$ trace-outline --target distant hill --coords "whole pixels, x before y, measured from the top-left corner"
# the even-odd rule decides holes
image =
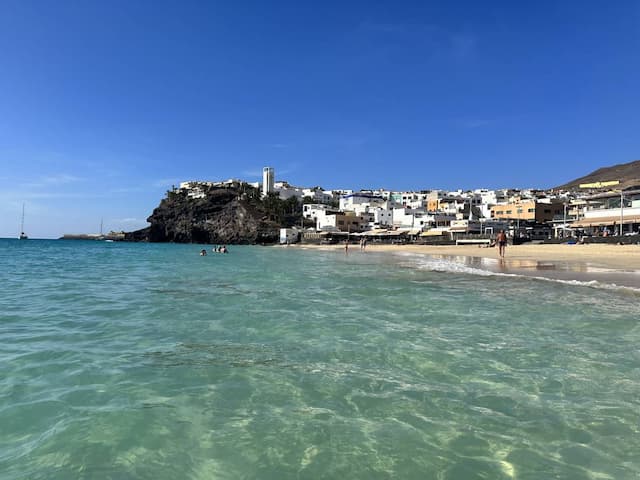
[[[598,169],[591,173],[560,186],[553,188],[557,190],[568,190],[579,189],[579,185],[588,183],[605,182],[619,180],[621,184],[613,188],[624,188],[633,184],[640,184],[640,160],[636,160],[631,162]]]

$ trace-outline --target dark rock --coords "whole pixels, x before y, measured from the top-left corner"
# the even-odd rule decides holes
[[[135,241],[189,243],[237,244],[276,243],[279,239],[279,228],[301,223],[301,205],[294,199],[283,201],[273,195],[261,200],[259,190],[246,184],[241,184],[233,187],[212,187],[207,189],[205,198],[190,199],[184,190],[170,191],[147,220],[151,224],[147,228],[126,234],[126,240]]]

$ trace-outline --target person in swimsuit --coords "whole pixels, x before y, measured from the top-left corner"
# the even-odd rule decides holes
[[[500,230],[496,238],[497,245],[499,250],[499,254],[501,258],[504,258],[505,250],[507,242],[507,237],[504,231],[505,230]]]

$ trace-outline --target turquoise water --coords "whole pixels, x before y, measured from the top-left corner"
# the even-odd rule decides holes
[[[462,479],[639,479],[640,471],[640,294],[629,291],[492,275],[418,257],[313,251],[290,248],[232,247],[230,254],[197,255],[201,246],[89,242],[0,240],[0,477],[4,479]]]

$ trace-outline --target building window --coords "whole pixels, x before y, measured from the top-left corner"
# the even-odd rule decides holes
[[[512,212],[512,210],[506,210],[506,214],[511,214]]]
[[[528,211],[528,213],[533,213],[535,212],[535,208],[530,208],[526,211]]]
[[[522,208],[518,208],[520,209],[517,209],[517,213],[519,214],[523,213],[523,209]]]
[[[551,212],[551,210],[549,209],[544,209],[544,213],[546,214],[550,214]]]

